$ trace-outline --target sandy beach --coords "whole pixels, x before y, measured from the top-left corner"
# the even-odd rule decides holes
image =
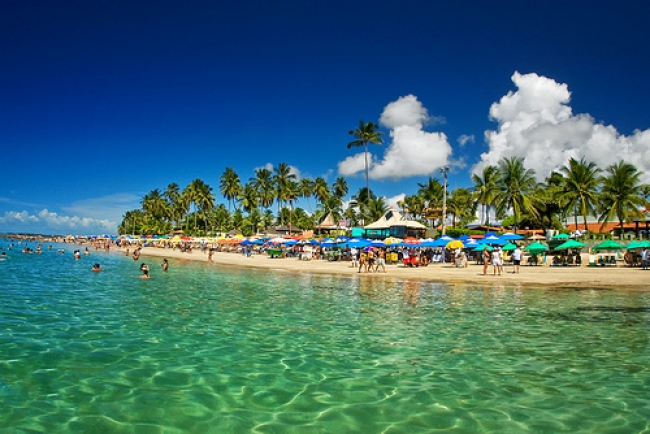
[[[549,289],[576,288],[588,288],[644,291],[649,289],[650,270],[645,271],[637,267],[633,268],[626,266],[620,260],[617,266],[599,267],[582,266],[560,267],[546,265],[530,266],[520,266],[520,274],[512,274],[513,267],[506,264],[503,275],[492,275],[492,266],[488,266],[488,276],[482,274],[482,266],[470,261],[468,268],[456,268],[449,264],[432,264],[426,267],[408,268],[400,264],[386,266],[387,273],[357,273],[357,269],[350,267],[350,262],[330,262],[323,260],[302,261],[295,258],[271,258],[264,254],[247,257],[237,253],[223,252],[213,252],[212,263],[216,266],[225,266],[281,270],[298,273],[322,273],[338,275],[355,275],[361,277],[382,277],[403,280],[416,280],[452,283],[521,287],[541,287]],[[198,250],[194,250],[190,253],[165,248],[143,247],[141,259],[148,257],[161,257],[182,260],[201,261],[208,262],[208,255]]]

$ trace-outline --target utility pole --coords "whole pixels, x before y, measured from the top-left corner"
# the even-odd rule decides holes
[[[442,235],[445,235],[446,231],[446,206],[447,184],[447,173],[449,170],[449,166],[445,166],[439,169],[443,175],[443,194],[442,217]]]

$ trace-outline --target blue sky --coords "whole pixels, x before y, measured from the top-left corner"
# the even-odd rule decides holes
[[[0,17],[0,144],[3,166],[0,188],[0,231],[88,234],[114,231],[125,211],[138,207],[143,194],[176,181],[181,187],[200,177],[218,192],[219,178],[227,166],[233,167],[246,182],[258,167],[286,162],[303,176],[346,177],[354,193],[366,183],[357,150],[347,150],[348,133],[361,120],[379,122],[385,135],[385,145],[372,147],[371,189],[393,201],[416,190],[429,176],[439,177],[439,167],[450,164],[449,188],[471,186],[471,173],[504,157],[520,156],[542,179],[572,156],[584,156],[604,167],[623,157],[650,174],[650,80],[646,77],[650,64],[649,2],[645,1],[509,1],[289,2],[247,1],[242,2],[94,1],[29,2],[4,0]]]

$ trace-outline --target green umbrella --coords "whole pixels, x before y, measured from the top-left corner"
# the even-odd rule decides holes
[[[473,249],[473,251],[482,251],[487,249],[489,251],[495,250],[492,247],[487,244],[482,244]]]
[[[629,250],[631,250],[641,248],[650,248],[650,241],[646,240],[641,240],[643,241],[632,241],[625,247]]]
[[[525,251],[529,251],[530,253],[535,254],[540,253],[549,249],[548,246],[538,242],[534,242],[536,243],[531,244],[524,248]]]
[[[515,250],[517,246],[516,245],[512,243],[505,244],[502,248],[503,251],[508,251]]]
[[[595,251],[602,250],[616,250],[625,248],[625,246],[614,241],[610,239],[603,242],[597,245],[593,246],[593,250]]]
[[[554,239],[569,239],[569,236],[570,235],[561,233],[562,234],[557,234],[552,237]]]
[[[585,244],[571,239],[567,241],[556,247],[555,246],[555,250],[559,250],[578,249],[586,246],[586,244]]]

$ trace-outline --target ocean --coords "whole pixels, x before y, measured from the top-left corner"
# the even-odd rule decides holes
[[[75,261],[72,250],[82,247],[67,244],[45,245],[42,254],[22,253],[25,243],[9,248],[10,240],[0,240],[0,248],[9,256],[0,262],[0,433],[337,433],[352,432],[375,433],[628,433],[650,431],[650,292],[589,289],[545,289],[454,285],[370,276],[338,276],[295,274],[283,271],[223,267],[215,264],[170,260],[170,271],[163,274],[158,257],[135,262],[116,252],[91,251]],[[150,266],[152,279],[139,279],[142,261]],[[102,273],[91,272],[93,263],[101,263]]]

